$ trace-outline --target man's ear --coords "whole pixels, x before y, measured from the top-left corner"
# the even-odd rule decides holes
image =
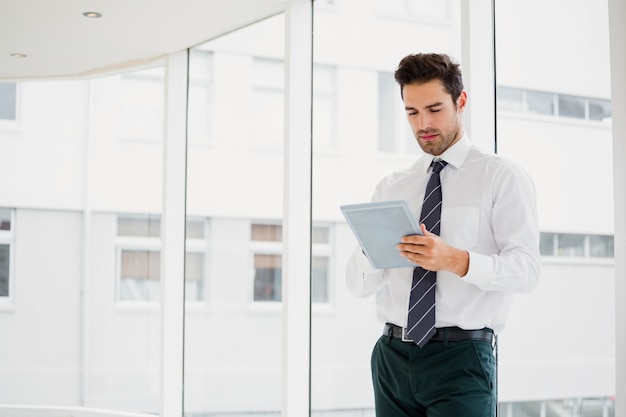
[[[468,98],[465,90],[462,90],[457,101],[457,108],[459,111],[463,111],[467,103]]]

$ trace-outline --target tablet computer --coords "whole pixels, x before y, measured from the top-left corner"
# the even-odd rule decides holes
[[[342,212],[372,266],[377,269],[407,267],[417,266],[401,255],[396,246],[400,241],[401,237],[408,235],[422,234],[417,222],[411,213],[407,201],[403,200],[344,205],[340,206]]]

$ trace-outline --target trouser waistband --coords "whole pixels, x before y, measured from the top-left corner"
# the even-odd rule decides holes
[[[437,328],[435,333],[428,343],[435,342],[456,342],[468,340],[487,342],[493,344],[495,341],[495,336],[493,330],[489,328],[478,329],[474,330],[465,330],[458,327],[444,327],[442,328]],[[384,327],[383,334],[390,337],[399,339],[405,342],[414,342],[408,336],[405,328],[387,322]]]

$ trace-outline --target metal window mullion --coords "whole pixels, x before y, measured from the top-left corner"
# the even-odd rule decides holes
[[[311,323],[310,288],[311,256],[311,214],[312,100],[312,35],[313,0],[291,0],[286,2],[285,31],[285,147],[284,156],[284,215],[283,240],[284,244],[282,294],[283,298],[282,321],[283,354],[282,371],[282,416],[310,416],[310,335]],[[302,284],[309,281],[309,285]]]
[[[494,35],[495,31],[493,19],[494,13],[494,0],[461,0],[461,59],[466,87],[472,104],[466,107],[464,117],[464,130],[468,132],[473,142],[486,149],[497,151],[496,142],[496,85]],[[486,94],[486,92],[493,92],[493,94]]]
[[[626,5],[623,0],[608,0],[609,31],[611,66],[612,130],[613,141],[614,217],[614,253],[619,254],[626,252],[626,221],[623,214],[626,210],[626,146],[623,133],[626,129]],[[616,377],[615,396],[615,416],[626,416],[626,303],[622,302],[626,294],[626,280],[622,279],[626,274],[626,258],[622,256],[615,256],[615,352],[616,358],[615,373]]]
[[[183,377],[184,373],[184,278],[186,213],[186,159],[188,88],[188,49],[168,55],[166,68],[165,133],[163,148],[163,176],[162,183],[163,191],[161,229],[162,242],[161,265],[161,344],[160,417],[182,417],[184,405]]]

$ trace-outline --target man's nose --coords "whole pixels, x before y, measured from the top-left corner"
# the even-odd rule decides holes
[[[418,115],[418,126],[419,130],[428,130],[430,127],[431,121],[429,116],[423,112],[422,113]]]

